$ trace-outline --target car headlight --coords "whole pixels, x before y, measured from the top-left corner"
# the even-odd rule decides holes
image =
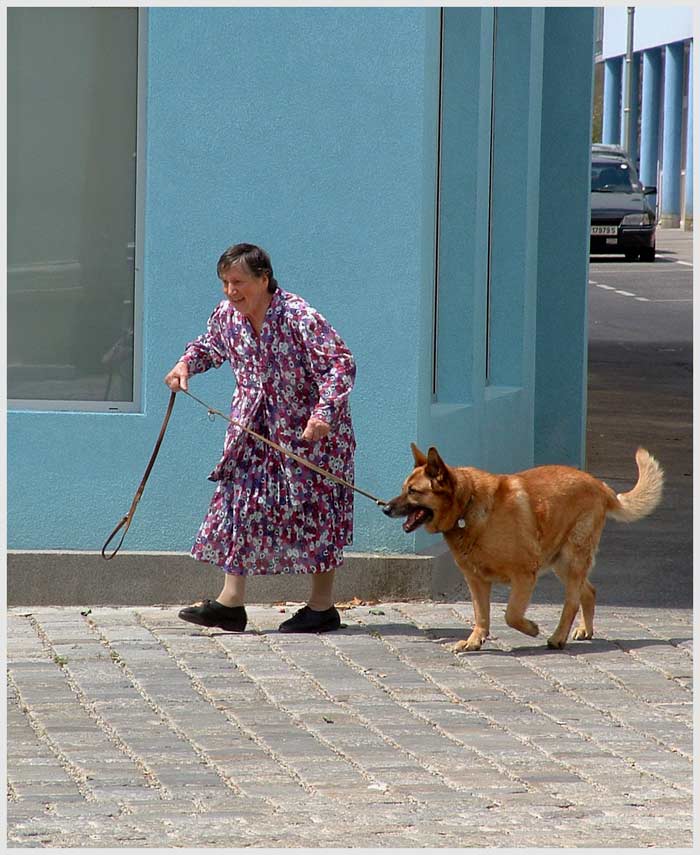
[[[652,221],[650,214],[647,212],[639,214],[629,214],[623,217],[620,225],[627,226],[632,226],[651,225]]]

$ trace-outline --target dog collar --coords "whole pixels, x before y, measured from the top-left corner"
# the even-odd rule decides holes
[[[466,527],[466,517],[467,511],[472,500],[472,496],[471,495],[464,510],[462,515],[458,519],[456,525],[458,528],[463,529]]]

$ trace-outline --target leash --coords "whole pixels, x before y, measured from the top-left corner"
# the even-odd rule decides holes
[[[130,508],[128,512],[117,525],[107,539],[101,550],[102,557],[106,560],[112,559],[120,549],[130,525],[161,446],[174,405],[177,392],[171,391],[164,419],[155,445],[142,479],[138,487]],[[209,418],[217,416],[238,427],[256,439],[266,444],[286,456],[317,473],[368,498],[380,507],[388,503],[368,492],[296,454],[290,450],[259,434],[238,421],[226,415],[195,396],[187,390],[179,390],[208,410]],[[123,527],[123,532],[115,549],[110,554],[106,554],[107,547]]]
[[[174,405],[176,393],[171,391],[170,397],[163,422],[155,445],[144,474],[133,499],[129,510],[108,537],[101,550],[102,557],[106,560],[112,559],[117,553],[121,547],[132,520],[159,451]],[[113,539],[122,528],[124,528],[121,538],[115,549],[109,555],[105,554],[108,546]]]

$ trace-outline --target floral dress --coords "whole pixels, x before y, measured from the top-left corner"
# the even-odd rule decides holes
[[[278,288],[274,293],[258,337],[249,321],[225,299],[218,305],[209,319],[206,333],[187,345],[182,358],[192,376],[229,361],[237,384],[229,413],[239,422],[349,482],[353,482],[355,441],[348,400],[355,378],[354,357],[327,320],[301,298]],[[219,566],[225,572],[238,575],[325,572],[342,564],[344,547],[352,543],[353,491],[307,468],[229,423],[220,461],[208,478],[218,483],[208,511],[196,537],[191,553],[196,559]],[[311,415],[331,425],[331,433],[318,441],[304,441],[300,437]]]

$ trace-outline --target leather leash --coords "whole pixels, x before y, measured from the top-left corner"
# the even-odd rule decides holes
[[[144,474],[139,485],[128,512],[117,525],[107,539],[101,550],[102,557],[106,560],[112,559],[117,553],[121,547],[127,532],[131,524],[133,517],[158,454],[174,405],[176,393],[171,391],[164,419],[155,445]],[[111,554],[105,554],[107,547],[123,526],[124,528],[121,538]]]
[[[107,539],[101,550],[102,557],[106,560],[112,559],[117,553],[121,547],[128,530],[161,446],[174,405],[177,392],[171,391],[166,413],[155,445],[144,474],[135,495],[129,510],[112,532]],[[209,417],[218,416],[241,429],[250,435],[311,470],[368,498],[380,507],[388,503],[379,498],[315,464],[252,430],[240,422],[225,415],[220,411],[213,408],[186,390],[179,390],[207,409]],[[118,544],[108,556],[105,551],[112,540],[123,527],[124,529]]]
[[[257,433],[240,422],[225,415],[220,411],[213,408],[186,390],[181,390],[188,396],[207,409],[210,416],[218,416],[240,428],[253,437],[308,468],[335,482],[355,491],[375,502],[379,506],[386,505],[386,502],[359,488],[353,484],[307,460],[288,449]]]

